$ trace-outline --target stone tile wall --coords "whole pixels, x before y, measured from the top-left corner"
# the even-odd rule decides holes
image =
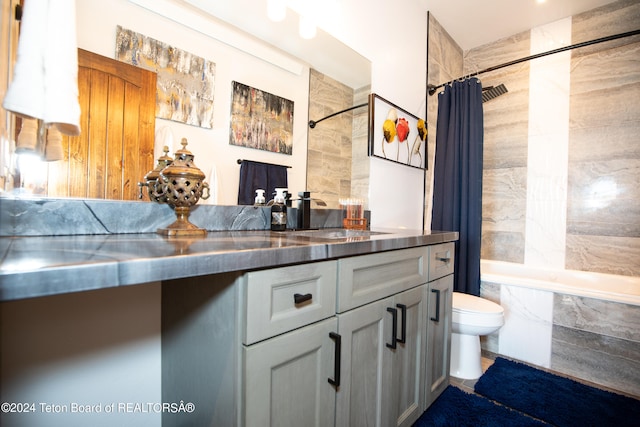
[[[352,159],[354,123],[354,113],[361,115],[363,111],[357,110],[343,113],[318,123],[315,128],[308,130],[307,188],[311,193],[312,197],[320,199],[326,203],[328,207],[339,208],[339,198],[351,198],[352,182]],[[353,89],[313,69],[310,71],[309,120],[317,120],[336,112],[354,106],[355,94]],[[368,188],[368,172],[365,179],[360,175],[359,185]]]
[[[561,268],[636,276],[640,275],[640,195],[640,147],[638,140],[640,127],[640,35],[570,51],[566,65],[559,65],[558,54],[512,66],[480,76],[484,87],[504,83],[509,92],[484,104],[485,117],[482,258],[539,265],[557,264]],[[537,28],[469,51],[464,54],[464,74],[530,55],[532,50],[532,34],[553,39],[553,32],[562,26],[570,30],[571,42],[563,41],[564,46],[636,29],[640,18],[640,3],[633,0],[622,0],[555,24],[555,28]],[[567,72],[568,89],[560,88],[556,81],[562,66]],[[549,97],[538,101],[541,92]],[[566,113],[558,105],[568,105]]]
[[[640,35],[575,50],[571,63],[571,97],[569,147],[566,268],[634,276],[640,276],[640,118]],[[573,17],[572,38],[574,43],[640,29],[640,3],[636,0],[625,0]]]
[[[640,35],[571,51],[568,56],[534,60],[480,75],[484,87],[504,83],[509,92],[484,104],[484,153],[482,258],[535,265],[551,264],[557,268],[640,276],[640,143]],[[640,306],[499,284],[482,282],[481,295],[503,306],[508,327],[482,339],[483,348],[494,353],[509,355],[564,373],[638,396],[640,380]],[[429,25],[429,83],[437,84],[496,65],[528,56],[546,40],[567,45],[638,29],[640,3],[636,0],[621,0],[548,26],[536,28],[463,53],[431,15]],[[428,97],[429,141],[434,144],[437,104],[435,97]],[[569,34],[571,40],[558,40],[557,34]]]

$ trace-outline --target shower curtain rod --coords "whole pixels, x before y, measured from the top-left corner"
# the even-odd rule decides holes
[[[270,166],[280,166],[288,168],[292,168],[292,166],[286,165],[273,164],[271,163],[257,161],[251,160],[241,159],[237,159],[237,164],[241,164],[244,162],[250,162],[254,163],[259,164]]]
[[[452,83],[457,80],[463,79],[468,76],[469,77],[475,76],[500,69],[509,66],[535,59],[553,54],[558,53],[599,43],[609,41],[640,34],[640,29],[600,38],[567,46],[522,58],[505,63],[482,70],[439,85],[437,86],[429,84],[428,87],[428,92],[430,96],[434,95],[438,89]]]
[[[335,116],[361,107],[368,106],[368,103],[365,103],[357,105],[345,109],[340,111],[338,111],[318,120],[314,121],[315,120],[310,120],[308,124],[310,128],[315,128],[316,124],[322,121]]]

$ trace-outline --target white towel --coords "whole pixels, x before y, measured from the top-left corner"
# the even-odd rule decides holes
[[[154,158],[157,162],[157,159],[164,155],[163,146],[167,146],[169,150],[169,156],[173,157],[176,150],[175,143],[175,139],[171,128],[167,126],[163,126],[155,132],[154,148]]]
[[[219,179],[217,171],[216,165],[214,164],[211,169],[208,181],[210,197],[206,202],[208,204],[218,204],[219,192]]]
[[[78,91],[77,76],[78,72],[77,53],[75,0],[41,0],[25,2],[22,18],[14,76],[3,102],[4,108],[21,116],[40,119],[48,125],[55,125],[63,133],[74,136],[80,134],[80,108],[78,100]]]

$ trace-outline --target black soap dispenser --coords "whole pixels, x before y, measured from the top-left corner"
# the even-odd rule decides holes
[[[274,198],[274,202],[271,208],[271,231],[285,231],[287,222],[287,206],[285,205],[285,201],[287,189],[281,188],[276,188],[276,194]]]

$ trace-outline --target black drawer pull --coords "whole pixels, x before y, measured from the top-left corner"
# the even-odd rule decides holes
[[[440,252],[435,254],[435,258],[438,262],[439,261],[446,263],[449,263],[451,260],[450,250],[445,252]]]
[[[396,349],[397,347],[397,309],[389,307],[386,310],[392,314],[392,340],[390,344],[386,343],[387,348]]]
[[[308,301],[312,300],[312,294],[310,293],[302,295],[304,294],[295,293],[297,294],[294,294],[294,302],[296,305]]]
[[[329,332],[329,337],[335,341],[334,362],[334,378],[328,378],[328,382],[336,387],[340,387],[340,382],[341,372],[340,368],[341,350],[341,335],[333,332]]]
[[[397,339],[397,342],[402,343],[406,343],[406,336],[407,314],[407,306],[403,304],[398,304],[396,305],[401,311],[401,323],[402,329],[401,338]]]
[[[440,302],[440,290],[438,289],[432,289],[431,291],[432,293],[436,293],[436,306],[435,317],[433,316],[429,319],[432,321],[439,322]]]

